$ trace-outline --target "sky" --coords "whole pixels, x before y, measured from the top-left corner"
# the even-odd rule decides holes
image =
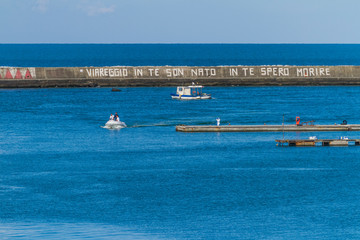
[[[2,22],[0,34],[0,43],[360,43],[360,0],[354,0],[0,0],[0,18]]]

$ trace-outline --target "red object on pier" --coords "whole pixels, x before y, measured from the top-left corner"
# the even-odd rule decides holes
[[[300,125],[300,117],[298,115],[296,118],[296,125]]]
[[[32,76],[28,68],[25,75],[25,79],[32,79]]]
[[[5,76],[5,79],[13,79],[13,77],[9,69],[8,68]]]
[[[18,69],[15,76],[15,79],[22,79],[22,75],[19,69]]]

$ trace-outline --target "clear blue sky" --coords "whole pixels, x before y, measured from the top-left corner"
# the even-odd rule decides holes
[[[0,17],[2,21],[0,43],[360,43],[360,0],[355,0],[1,0]]]

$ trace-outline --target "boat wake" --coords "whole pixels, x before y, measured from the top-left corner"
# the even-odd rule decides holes
[[[113,130],[118,130],[126,127],[116,126],[99,126],[102,128]]]
[[[164,124],[158,123],[160,124],[135,124],[132,126],[131,127],[131,128],[135,128],[148,127],[165,127],[172,126],[176,126],[176,124]]]
[[[186,125],[214,125],[215,123],[211,121],[169,121],[154,123],[136,123],[132,125],[127,126],[124,122],[118,121],[110,120],[103,126],[99,126],[102,128],[114,130],[116,130],[124,128],[137,128],[156,127],[171,127],[185,124]],[[226,124],[226,122],[223,123]]]
[[[128,128],[134,128],[151,127],[169,127],[181,125],[185,124],[186,125],[212,125],[216,123],[209,121],[204,122],[202,121],[175,121],[173,122],[162,122],[158,123],[140,124],[135,124],[131,126],[128,126]]]

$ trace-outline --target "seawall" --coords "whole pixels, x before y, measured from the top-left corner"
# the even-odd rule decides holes
[[[219,126],[213,125],[180,125],[176,126],[176,131],[183,132],[284,132],[320,132],[329,131],[333,132],[340,131],[360,131],[360,124],[352,124],[350,125],[305,125],[301,126],[293,125],[236,125],[223,125]]]
[[[111,66],[109,67],[70,67],[46,68],[38,67],[0,67],[0,88],[73,87],[94,87],[98,86],[105,87],[135,87],[170,86],[187,85],[195,82],[207,86],[292,86],[296,85],[303,86],[332,85],[360,85],[360,66],[214,66],[204,67],[200,66],[196,67],[182,66],[143,66],[139,67],[123,66]]]

